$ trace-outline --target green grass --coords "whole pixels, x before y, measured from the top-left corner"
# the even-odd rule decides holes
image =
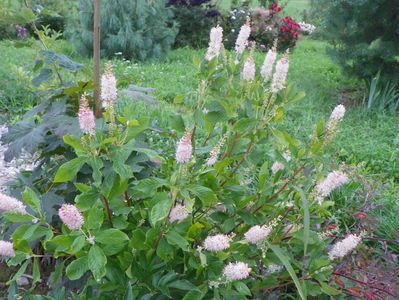
[[[301,21],[303,11],[309,8],[309,0],[288,0],[287,5],[284,10],[284,14],[285,13],[290,16],[299,21]]]

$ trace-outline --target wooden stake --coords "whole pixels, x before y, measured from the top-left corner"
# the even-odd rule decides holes
[[[93,0],[94,17],[93,40],[93,75],[94,89],[93,93],[94,107],[94,113],[97,118],[100,118],[102,115],[101,103],[100,94],[100,0]]]

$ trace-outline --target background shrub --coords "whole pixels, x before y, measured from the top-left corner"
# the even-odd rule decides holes
[[[211,2],[210,0],[169,0],[168,5],[172,8],[174,15],[174,19],[179,25],[179,32],[176,38],[175,45],[177,47],[192,46],[190,47],[199,48],[207,46],[209,32],[210,28],[216,25],[220,13]]]
[[[177,27],[172,18],[173,14],[171,9],[166,8],[164,0],[156,0],[151,2],[144,0],[132,1],[134,0],[122,0],[118,1],[102,1],[101,16],[101,47],[102,56],[107,57],[112,57],[120,51],[125,58],[132,59],[143,60],[153,58],[159,59],[164,58],[174,41],[177,33]],[[93,13],[92,1],[88,0],[80,0],[78,20],[70,25],[72,28],[69,34],[78,51],[85,55],[89,55],[92,50],[92,43]]]
[[[399,49],[399,33],[398,29],[399,17],[399,0],[338,0],[336,1],[324,0],[319,1],[314,1],[313,9],[320,12],[324,28],[324,35],[330,42],[333,47],[330,52],[331,54],[348,74],[356,76],[360,78],[369,78],[376,75],[378,71],[382,70],[382,76],[397,81],[399,80],[399,62],[397,49]]]

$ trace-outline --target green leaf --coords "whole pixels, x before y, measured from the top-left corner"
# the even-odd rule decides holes
[[[302,206],[304,213],[304,217],[303,215],[304,221],[304,233],[303,237],[304,243],[304,257],[306,257],[307,253],[307,249],[309,241],[310,224],[310,220],[309,203],[302,189],[298,187],[295,187],[296,190],[300,193],[302,201]]]
[[[73,255],[74,254],[75,254],[81,250],[85,245],[86,241],[85,236],[81,235],[74,240],[70,248]]]
[[[188,190],[198,197],[201,201],[205,208],[211,206],[217,202],[218,200],[214,192],[210,189],[206,187],[197,185],[198,186],[192,186],[188,188]]]
[[[171,198],[166,195],[160,199],[152,208],[150,214],[150,222],[153,227],[160,221],[161,221],[167,217],[172,206],[173,202]]]
[[[32,79],[32,85],[35,87],[39,87],[42,83],[47,82],[51,80],[53,76],[53,72],[51,69],[47,68],[42,68],[39,74],[39,75]]]
[[[8,212],[4,212],[6,213],[3,213],[4,218],[10,222],[15,223],[19,223],[30,222],[34,219],[33,218],[31,215],[16,213]]]
[[[283,264],[287,270],[293,280],[295,285],[302,300],[306,300],[307,298],[306,294],[305,294],[303,289],[295,272],[291,265],[287,256],[282,252],[280,247],[276,245],[272,245],[267,240],[266,242],[268,245]]]
[[[85,256],[77,259],[73,261],[68,265],[66,269],[66,273],[67,277],[71,280],[77,280],[81,278],[89,269],[88,264],[88,258],[89,257]]]
[[[90,249],[88,255],[88,266],[96,280],[100,279],[105,276],[106,271],[105,268],[107,261],[107,259],[102,249],[97,245],[93,245]]]
[[[173,282],[169,284],[168,285],[169,288],[173,288],[181,290],[190,290],[199,291],[199,289],[189,281],[184,279],[182,280],[178,280]]]
[[[26,260],[23,264],[19,269],[16,274],[12,277],[13,278],[6,283],[9,284],[12,282],[17,280],[22,277],[22,276],[25,272],[30,262],[30,260]]]
[[[39,282],[41,278],[40,279],[40,274],[39,261],[37,257],[35,257],[33,261],[32,274],[33,280],[32,284],[34,285],[35,283]]]
[[[169,244],[174,245],[175,245],[186,251],[189,250],[189,244],[180,234],[175,231],[171,231],[166,234],[166,238]]]
[[[40,200],[34,191],[28,187],[27,186],[22,194],[22,198],[25,204],[26,204],[30,207],[36,212],[39,213],[41,209]]]
[[[237,291],[242,295],[246,296],[250,296],[252,295],[250,290],[245,283],[240,281],[237,281],[233,283],[233,284]]]
[[[149,246],[145,244],[146,238],[145,234],[143,230],[139,228],[139,229],[134,230],[132,233],[130,244],[132,247],[138,250],[146,250],[148,247]]]
[[[160,241],[156,250],[156,253],[158,257],[165,261],[169,261],[173,259],[174,255],[174,247],[167,242],[166,238],[162,238]]]
[[[62,278],[63,271],[65,266],[65,262],[63,261],[57,264],[54,271],[52,272],[50,277],[49,280],[50,285],[53,289],[59,283]]]
[[[95,241],[101,244],[103,244],[102,247],[104,251],[107,255],[113,255],[120,252],[125,246],[129,240],[129,238],[126,234],[121,231],[117,229],[108,229],[101,231],[99,234],[95,235]]]
[[[320,281],[319,283],[321,287],[321,290],[326,294],[330,296],[336,296],[342,293],[338,290],[328,285],[327,283]]]
[[[102,226],[104,218],[104,212],[102,207],[101,207],[94,206],[89,209],[88,217],[87,215],[87,220],[86,224],[87,228],[91,230],[98,229]]]
[[[84,164],[85,162],[85,158],[81,157],[77,157],[77,158],[71,160],[62,165],[61,166],[58,170],[55,176],[54,181],[56,183],[60,183],[69,181],[73,179],[79,171]]]
[[[23,19],[25,21],[21,23],[30,23],[34,22],[37,18],[32,9],[26,7],[22,7],[20,11],[20,15]]]
[[[81,142],[81,139],[77,137],[68,135],[65,135],[63,138],[65,144],[69,145],[70,146],[75,150],[76,154],[85,152],[84,151],[84,148]]]

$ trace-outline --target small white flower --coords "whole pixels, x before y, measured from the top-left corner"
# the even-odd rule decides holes
[[[275,162],[274,163],[271,168],[272,172],[273,176],[274,175],[279,171],[284,169],[284,165],[281,163],[277,161]]]
[[[351,234],[341,241],[337,242],[329,252],[328,254],[330,260],[334,260],[336,258],[341,258],[347,255],[359,245],[362,239],[362,234],[358,235]]]

